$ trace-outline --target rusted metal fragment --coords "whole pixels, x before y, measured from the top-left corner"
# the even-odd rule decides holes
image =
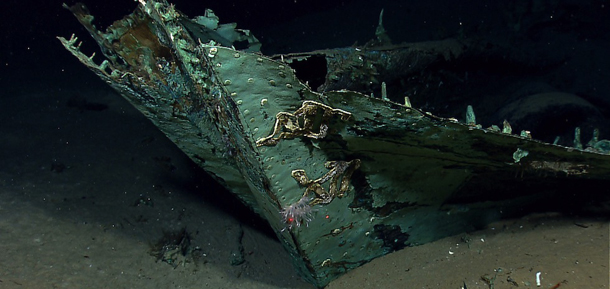
[[[276,144],[281,139],[288,139],[302,136],[315,139],[320,139],[325,137],[328,131],[328,123],[333,115],[337,115],[343,120],[348,120],[352,113],[341,110],[332,108],[319,102],[311,101],[304,101],[301,107],[293,113],[285,112],[279,112],[276,116],[276,120],[273,131],[269,136],[257,140],[257,146],[271,146]]]
[[[311,191],[315,196],[309,205],[328,204],[336,197],[343,197],[350,188],[350,180],[353,173],[360,165],[360,160],[356,159],[348,162],[342,161],[327,161],[324,165],[329,171],[321,177],[314,180],[310,180],[302,169],[292,171],[292,177],[302,186],[306,188],[304,196],[307,196]],[[325,189],[322,185],[330,180],[328,189]]]

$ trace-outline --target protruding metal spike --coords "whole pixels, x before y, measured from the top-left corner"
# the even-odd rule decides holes
[[[100,64],[99,69],[103,71],[107,69],[105,68],[107,68],[109,63],[108,60],[102,60],[104,61]]]
[[[387,86],[385,82],[382,82],[381,87],[381,96],[382,100],[390,101],[389,100],[389,99],[387,95]]]
[[[76,37],[74,33],[73,33],[70,38],[67,42],[70,46],[73,46],[74,42],[75,44],[77,40],[78,42],[78,37]]]
[[[583,149],[583,146],[581,142],[581,134],[580,127],[576,127],[575,129],[574,140],[574,147],[577,149]]]
[[[502,132],[506,134],[511,134],[512,132],[512,128],[508,121],[506,120],[504,120],[503,123],[503,127]]]
[[[476,125],[476,117],[472,106],[470,105],[467,106],[466,117],[466,124],[469,125]]]
[[[587,147],[595,147],[596,145],[599,141],[599,129],[595,128],[593,132],[592,139],[587,143]]]
[[[410,100],[408,96],[405,96],[404,99],[404,105],[408,107],[408,108],[412,108],[412,106]]]

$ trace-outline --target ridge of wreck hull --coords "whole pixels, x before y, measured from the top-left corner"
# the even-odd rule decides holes
[[[297,76],[290,64],[313,55],[328,57],[328,63],[336,63],[337,55],[376,53],[373,49],[363,51],[356,48],[272,58],[219,45],[228,41],[226,35],[185,16],[166,1],[141,1],[138,9],[101,33],[91,22],[93,18],[81,5],[69,7],[101,47],[105,60],[98,64],[80,51],[77,38],[58,38],[69,51],[145,115],[197,164],[203,168],[256,212],[267,220],[291,255],[296,268],[306,280],[321,287],[342,274],[375,258],[407,246],[421,244],[483,225],[499,218],[523,212],[528,205],[536,205],[539,200],[553,197],[552,192],[542,190],[538,193],[496,188],[497,184],[531,183],[533,187],[545,188],[568,181],[587,182],[608,185],[609,156],[595,151],[553,145],[498,129],[484,129],[476,124],[438,117],[410,106],[348,90],[336,90],[323,93],[316,92]],[[249,32],[234,30],[241,35]],[[204,43],[201,35],[209,36]],[[334,76],[327,75],[329,84]]]

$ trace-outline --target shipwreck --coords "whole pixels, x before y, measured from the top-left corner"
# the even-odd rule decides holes
[[[349,270],[390,252],[482,226],[491,221],[525,212],[529,206],[558,205],[562,198],[574,197],[583,185],[600,189],[608,186],[610,177],[609,142],[600,139],[597,133],[589,143],[581,142],[578,129],[572,147],[538,141],[526,131],[514,132],[508,122],[485,128],[478,124],[472,107],[465,108],[466,116],[462,120],[439,117],[412,106],[408,97],[394,95],[386,83],[419,67],[409,63],[417,56],[420,65],[442,58],[457,57],[469,43],[451,39],[435,43],[419,43],[389,46],[380,24],[376,40],[361,47],[351,47],[282,55],[266,56],[258,53],[261,44],[250,31],[238,29],[234,24],[220,24],[217,16],[209,9],[204,16],[190,18],[163,0],[139,0],[139,5],[133,13],[115,22],[104,31],[96,29],[89,11],[80,3],[68,8],[99,45],[103,57],[101,61],[80,51],[77,37],[58,37],[65,48],[146,116],[195,162],[268,222],[291,255],[295,266],[303,278],[320,287]],[[372,96],[369,92],[372,83],[382,88]]]

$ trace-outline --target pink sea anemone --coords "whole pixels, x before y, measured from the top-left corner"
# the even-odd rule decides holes
[[[282,219],[286,226],[284,229],[285,231],[286,228],[291,229],[296,226],[296,227],[300,227],[303,223],[307,226],[312,219],[312,214],[315,210],[310,204],[312,198],[307,195],[305,195],[296,202],[284,208],[280,213],[282,215]]]

